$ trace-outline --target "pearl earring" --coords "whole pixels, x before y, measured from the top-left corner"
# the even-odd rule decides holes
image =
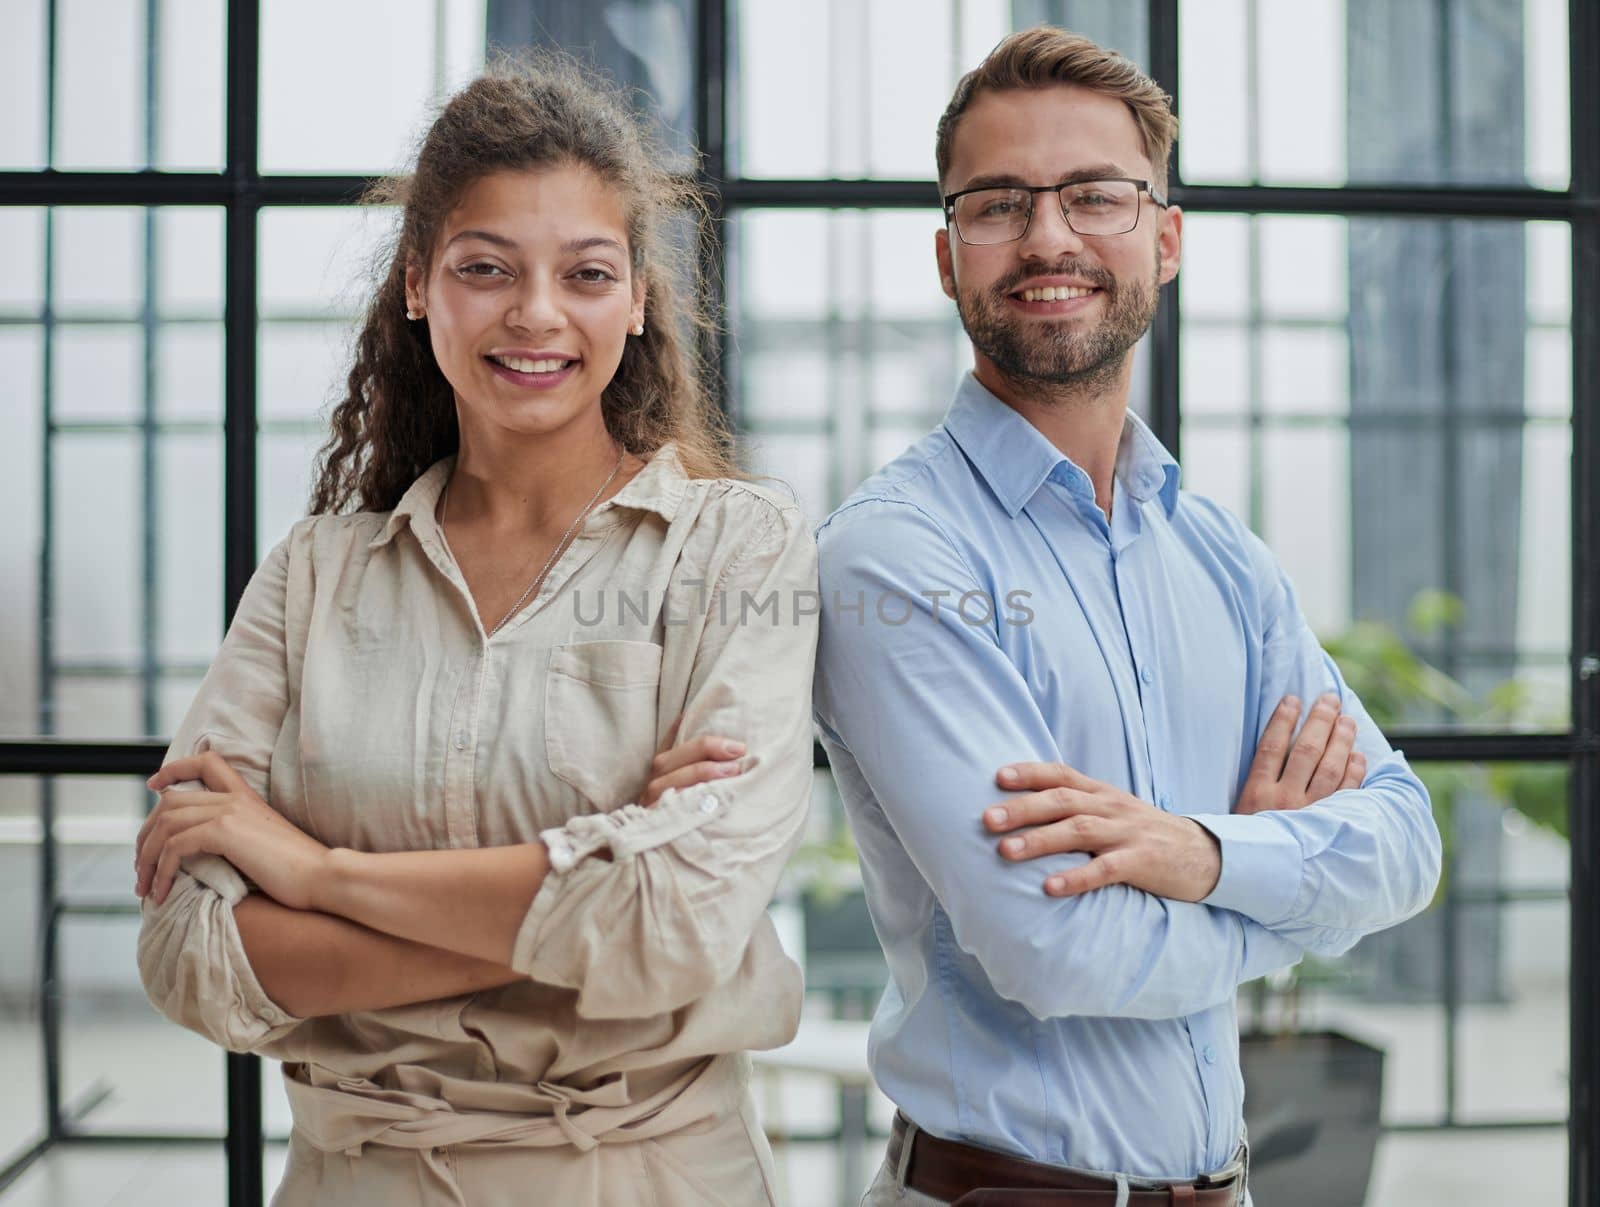
[[[632,327],[632,334],[639,336],[643,334],[644,330],[644,326],[642,322]]]
[[[414,311],[408,308],[405,313],[406,319],[414,321],[420,319],[425,316],[420,312]]]

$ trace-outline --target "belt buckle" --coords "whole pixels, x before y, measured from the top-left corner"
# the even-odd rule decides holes
[[[1227,1165],[1217,1170],[1201,1173],[1196,1178],[1194,1184],[1197,1188],[1215,1188],[1236,1180],[1236,1203],[1243,1205],[1248,1180],[1249,1162],[1249,1151],[1248,1142],[1242,1140],[1234,1156]]]

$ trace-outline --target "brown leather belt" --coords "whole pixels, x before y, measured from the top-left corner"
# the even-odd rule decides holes
[[[921,1194],[962,1207],[1116,1207],[1118,1184],[1112,1179],[1024,1159],[977,1146],[940,1139],[917,1128],[913,1131],[909,1161],[905,1163],[905,1186]],[[1126,1207],[1236,1207],[1244,1202],[1245,1164],[1242,1156],[1225,1171],[1188,1182],[1130,1186]],[[897,1111],[892,1128],[887,1153],[890,1167],[899,1169],[909,1121]]]

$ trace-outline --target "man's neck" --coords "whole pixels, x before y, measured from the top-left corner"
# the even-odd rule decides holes
[[[1096,503],[1109,521],[1111,515],[1114,473],[1127,410],[1132,368],[1131,354],[1111,373],[1077,383],[1064,384],[1012,377],[998,370],[987,358],[978,353],[973,374],[979,383],[1036,427],[1061,452],[1086,472],[1093,483]]]

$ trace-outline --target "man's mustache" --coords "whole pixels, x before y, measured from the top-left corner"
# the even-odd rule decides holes
[[[1056,276],[1070,276],[1089,282],[1112,296],[1116,290],[1116,279],[1103,268],[1075,263],[1070,261],[1046,269],[1032,268],[1012,274],[993,287],[994,295],[1002,297],[1025,287],[1033,281]]]

